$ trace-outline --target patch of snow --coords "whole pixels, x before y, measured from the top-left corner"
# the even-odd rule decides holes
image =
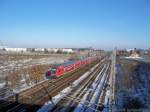
[[[83,104],[86,104],[86,101],[91,101],[92,97],[94,101],[95,99],[95,98],[94,94],[100,82],[101,76],[102,78],[102,74],[104,70],[104,69],[106,66],[106,64],[105,64],[102,69],[99,73],[98,75],[90,87],[89,89],[88,87],[88,89],[81,100],[81,101],[77,106],[74,111],[74,112],[78,112],[86,110],[88,108]]]
[[[130,59],[144,59],[141,57],[136,57],[128,56],[130,57],[125,57],[123,58]]]
[[[2,83],[0,83],[0,88],[3,88],[4,87],[6,83],[4,82]]]

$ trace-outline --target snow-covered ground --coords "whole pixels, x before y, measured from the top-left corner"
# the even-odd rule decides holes
[[[125,59],[134,60],[146,62],[150,62],[150,57],[142,56],[144,57],[121,57],[121,59]]]
[[[125,57],[123,58],[130,59],[135,59],[140,60],[144,58],[137,56],[138,57],[129,56],[130,57]]]
[[[124,58],[131,59],[142,59],[142,57],[126,57]]]
[[[1,82],[3,83],[0,83],[0,88],[4,87],[5,86],[5,82]]]
[[[144,63],[146,62],[140,61],[128,60],[122,59],[120,63],[120,64],[117,65],[116,84],[117,91],[116,92],[116,106],[118,110],[122,110],[126,107],[128,107],[129,111],[131,109],[140,110],[148,112],[147,110],[150,110],[150,74],[150,64]]]
[[[49,58],[35,59],[31,59],[33,58],[23,60],[13,61],[4,62],[0,67],[0,71],[4,71],[4,72],[13,70],[14,69],[19,69],[26,68],[30,66],[42,64],[49,64],[60,63],[64,62],[65,59],[63,59],[56,57],[51,57]]]

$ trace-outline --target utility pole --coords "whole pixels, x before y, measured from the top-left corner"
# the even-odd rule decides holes
[[[113,104],[115,104],[115,89],[116,75],[116,48],[114,49],[113,60]]]
[[[109,111],[112,112],[113,112],[114,107],[115,103],[115,84],[116,80],[115,82],[116,78],[116,72],[115,68],[116,64],[116,47],[112,52],[111,58],[112,62],[111,67],[111,79],[110,83],[111,91],[110,89],[111,92],[110,97],[109,108],[110,106]]]

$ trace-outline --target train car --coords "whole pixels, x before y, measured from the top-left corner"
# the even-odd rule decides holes
[[[81,64],[84,65],[86,64],[86,60],[85,59],[81,61]]]
[[[68,62],[64,62],[64,63],[52,66],[46,73],[46,78],[49,79],[54,77],[58,77],[62,75],[66,72],[68,72],[75,69],[75,61],[66,61]]]
[[[75,61],[69,61],[65,63],[63,63],[64,69],[64,71],[67,72],[71,71],[75,69]]]
[[[95,58],[89,57],[91,58],[81,59],[83,60],[71,61],[67,61],[61,64],[55,65],[50,68],[46,73],[46,78],[49,79],[53,78],[54,77],[58,77],[64,74],[65,73],[72,71],[82,66],[89,64],[93,61],[97,59]]]
[[[56,70],[54,74],[56,77],[57,77],[63,74],[64,72],[64,66],[62,65],[57,65],[57,67],[55,67],[55,71]]]
[[[80,61],[76,61],[75,64],[75,68],[79,68],[81,65],[81,61],[79,60]]]

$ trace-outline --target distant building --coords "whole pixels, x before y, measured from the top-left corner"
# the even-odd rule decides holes
[[[30,52],[34,52],[35,50],[35,48],[27,48],[27,51]]]
[[[122,56],[129,56],[129,51],[131,50],[128,50],[128,51],[124,49],[125,50],[117,50],[117,55]]]
[[[129,57],[134,57],[135,58],[140,57],[140,50],[139,50],[135,48],[133,49],[127,52],[129,52]]]
[[[45,48],[35,48],[34,51],[37,52],[44,52],[45,50]]]
[[[0,50],[4,50],[8,52],[34,52],[47,53],[73,53],[74,52],[73,49],[67,48],[8,48],[0,47]]]
[[[145,50],[143,54],[146,55],[150,56],[150,49],[146,50]]]
[[[57,53],[58,49],[54,48],[47,48],[48,52],[49,52],[52,53],[50,52]]]
[[[73,50],[71,49],[62,49],[62,52],[73,53]]]
[[[69,53],[73,53],[74,52],[73,49],[67,48],[47,48],[48,53],[49,52],[51,52],[58,53],[56,52]]]
[[[6,51],[13,52],[26,52],[27,50],[27,48],[5,48]]]
[[[135,57],[136,58],[141,56],[137,53],[135,52],[134,52],[128,57]]]

